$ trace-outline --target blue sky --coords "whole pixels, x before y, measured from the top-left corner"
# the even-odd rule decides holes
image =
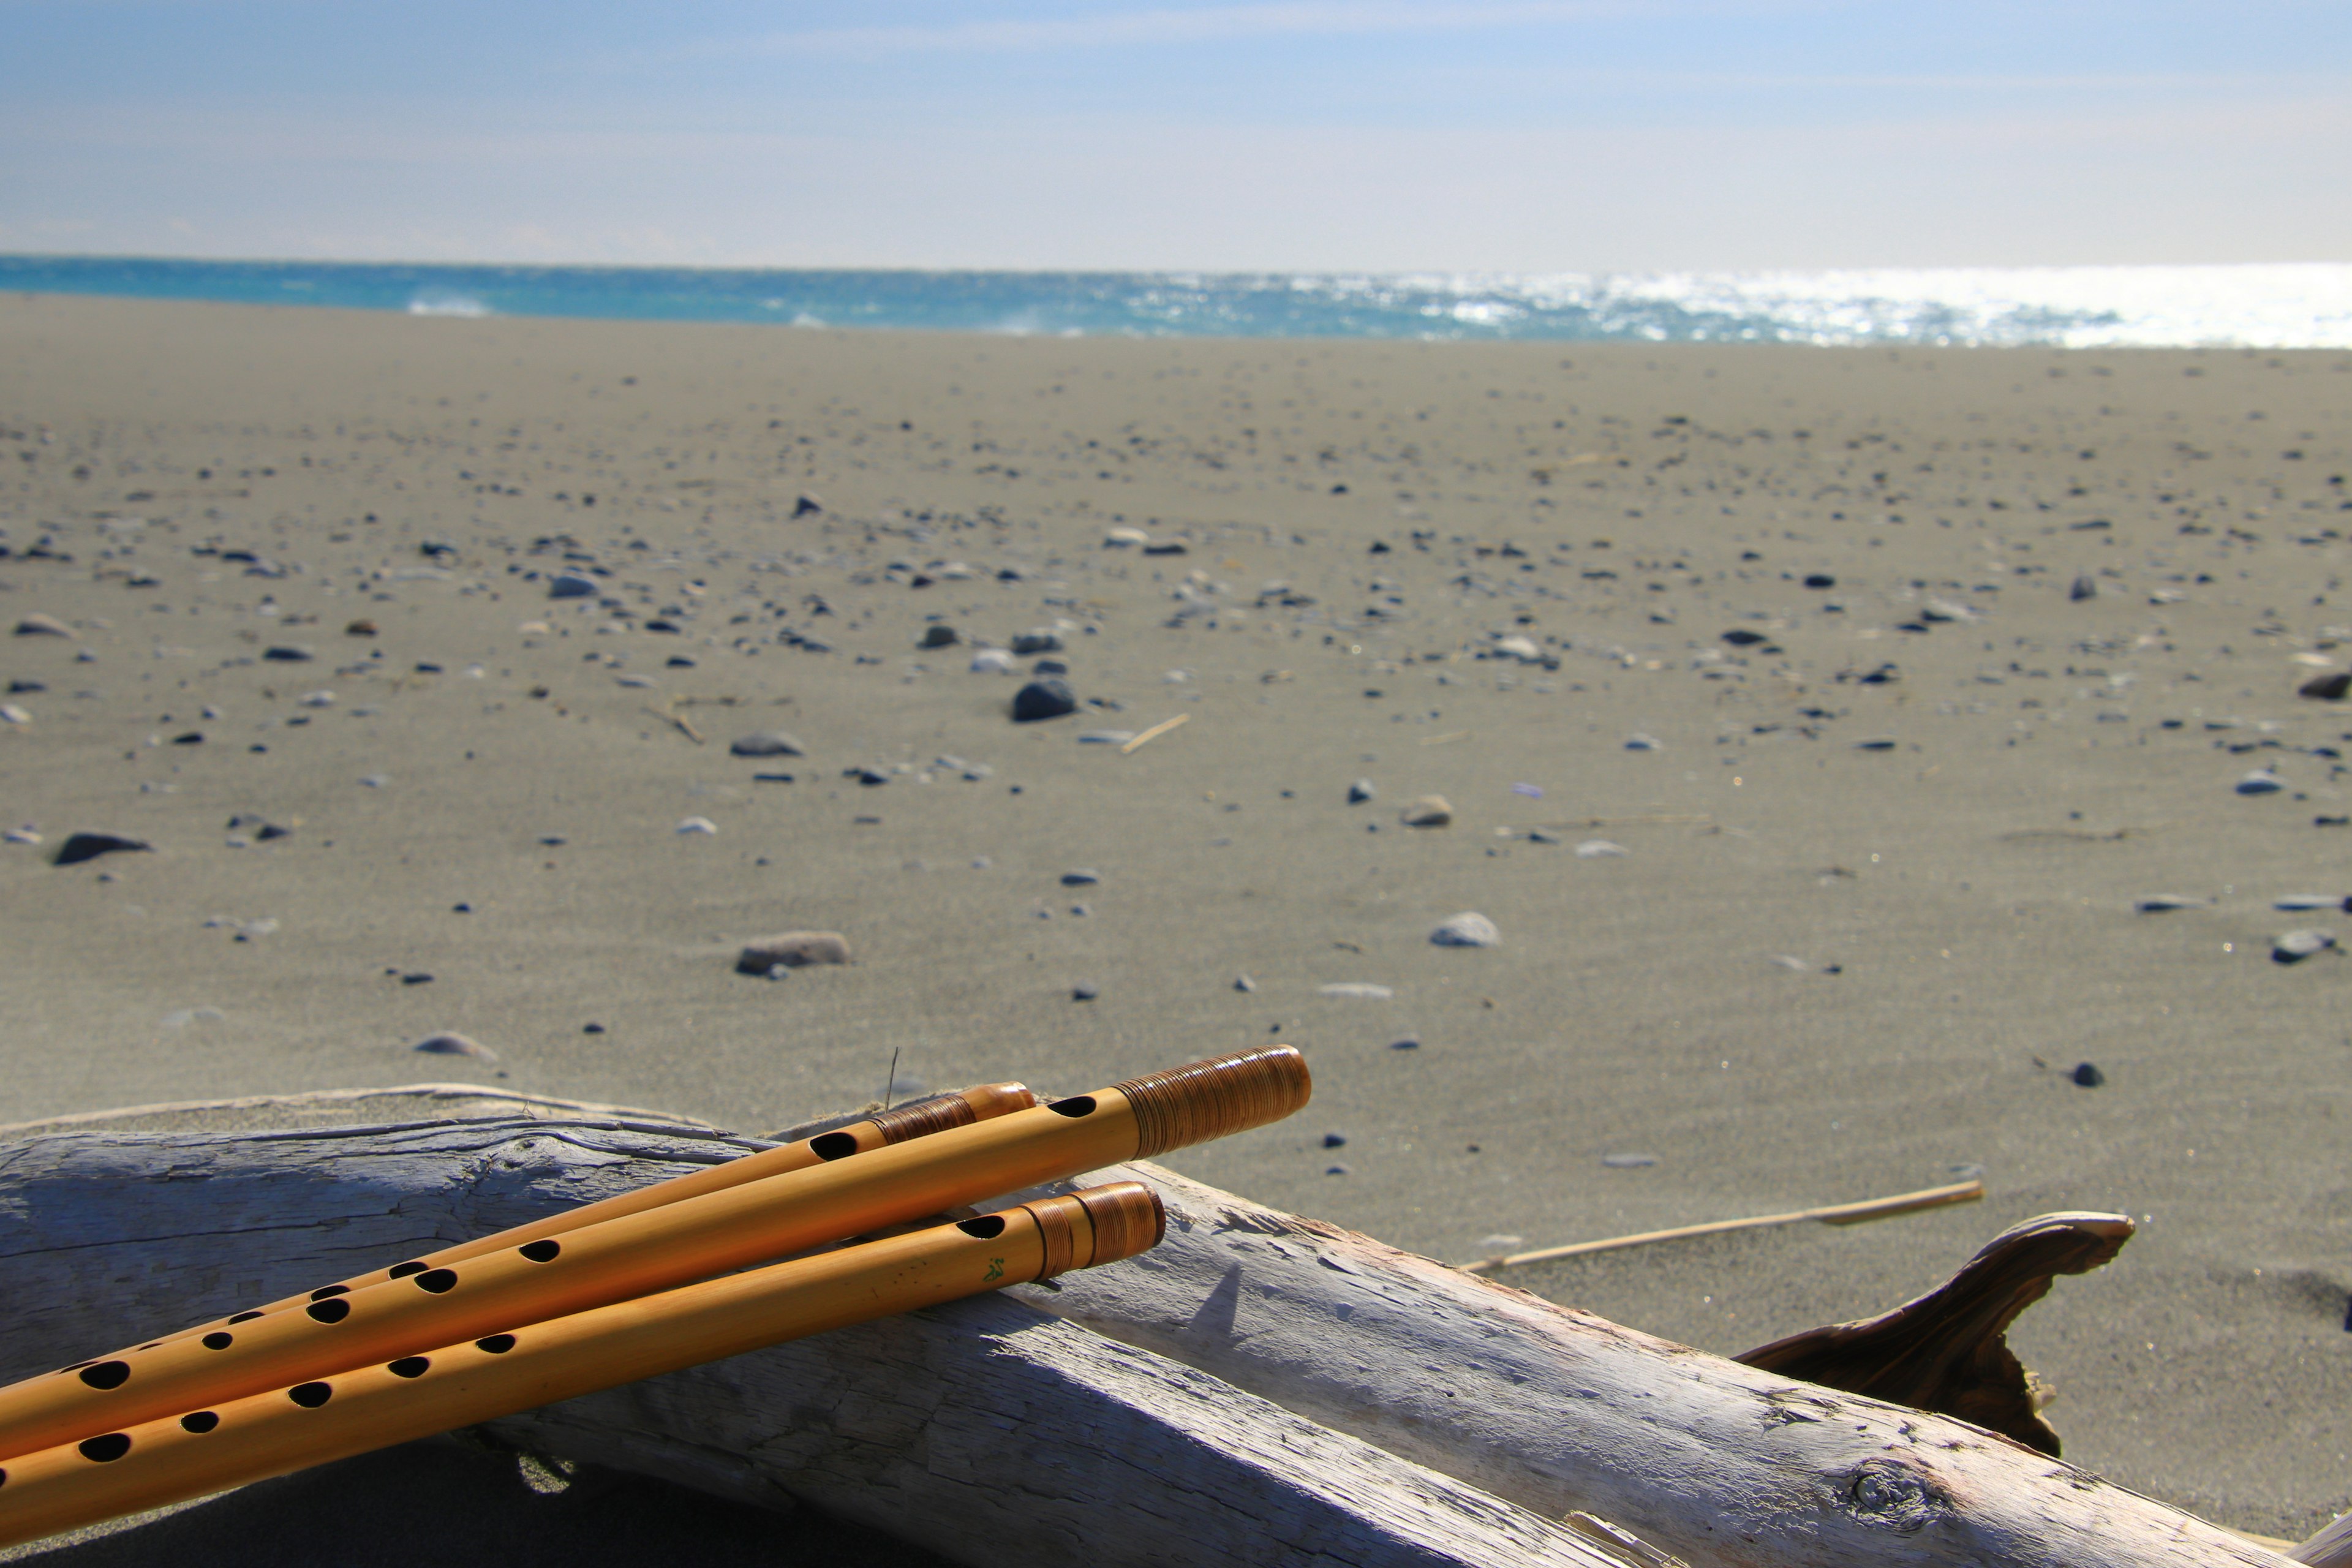
[[[2352,259],[2352,5],[2277,0],[1926,4],[1335,0],[1202,5],[911,3],[744,5],[215,3],[211,0],[0,0],[0,251],[802,266],[1551,271]]]

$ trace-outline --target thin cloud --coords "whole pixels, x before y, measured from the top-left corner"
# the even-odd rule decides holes
[[[1505,4],[1431,5],[1321,3],[1290,0],[1286,3],[1156,9],[1045,19],[990,18],[938,26],[900,26],[814,29],[767,35],[749,46],[775,52],[877,55],[919,52],[1028,52],[1211,42],[1277,37],[1370,35],[1411,32],[1460,33],[1511,26],[1657,15],[1658,7],[1618,0],[1524,0]],[[1757,9],[1748,5],[1696,5],[1678,9],[1712,12]]]

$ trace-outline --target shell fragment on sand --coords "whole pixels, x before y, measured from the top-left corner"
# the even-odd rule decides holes
[[[1394,994],[1392,988],[1385,985],[1364,983],[1332,983],[1318,987],[1318,994],[1328,998],[1364,1000],[1391,1000]]]
[[[22,616],[16,624],[15,635],[18,637],[47,636],[71,639],[77,637],[78,634],[58,618],[43,613],[36,612]]]
[[[737,973],[764,976],[778,968],[793,968],[825,964],[845,964],[851,962],[850,947],[844,936],[835,932],[803,931],[788,932],[746,943],[741,949],[736,965]]]
[[[2235,794],[2250,796],[2277,793],[2284,788],[2284,782],[2275,774],[2266,770],[2258,769],[2242,777],[2234,786]]]

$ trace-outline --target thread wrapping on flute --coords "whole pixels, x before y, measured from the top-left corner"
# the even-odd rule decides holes
[[[1296,1048],[1275,1045],[1129,1080],[1127,1084],[880,1147],[553,1235],[528,1228],[509,1233],[530,1240],[449,1266],[417,1258],[383,1272],[382,1282],[310,1299],[202,1336],[153,1342],[108,1361],[0,1388],[0,1460],[169,1415],[425,1352],[438,1346],[655,1292],[1139,1156],[1280,1119],[1307,1101],[1312,1081]]]
[[[1165,1213],[1156,1194],[1138,1182],[1121,1182],[600,1308],[106,1433],[12,1459],[0,1468],[0,1547],[116,1517],[816,1332],[1137,1255],[1164,1237]]]

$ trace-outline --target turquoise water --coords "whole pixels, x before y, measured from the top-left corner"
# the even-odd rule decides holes
[[[396,310],[416,314],[756,322],[792,326],[1070,335],[2105,346],[2352,347],[2352,266],[2336,264],[2218,267],[1890,269],[1767,273],[1335,275],[843,270],[493,266],[0,256],[0,290]]]

